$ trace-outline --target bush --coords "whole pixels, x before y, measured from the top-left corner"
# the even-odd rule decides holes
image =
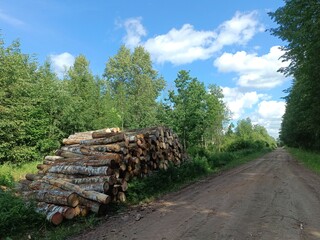
[[[160,170],[154,173],[150,176],[146,178],[142,179],[136,179],[129,183],[129,190],[127,194],[129,202],[133,203],[137,203],[146,199],[156,196],[163,193],[168,192],[183,184],[191,181],[207,174],[211,171],[207,159],[204,157],[196,157],[191,160],[183,163],[178,167],[172,165],[166,170]]]
[[[0,175],[0,185],[3,186],[10,187],[10,188],[14,186],[14,179],[12,175],[8,173],[6,174]]]
[[[0,215],[0,238],[8,236],[37,227],[45,223],[45,217],[35,212],[34,204],[26,204],[21,198],[16,196],[10,191],[5,192],[0,190],[0,204],[1,208]]]

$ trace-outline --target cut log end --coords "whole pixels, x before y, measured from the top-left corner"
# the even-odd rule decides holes
[[[62,214],[60,212],[57,212],[53,213],[54,214],[48,216],[47,219],[50,222],[55,225],[57,225],[61,224],[64,218]]]
[[[76,207],[79,203],[78,194],[74,193],[73,193],[69,195],[67,199],[68,205],[74,207]]]

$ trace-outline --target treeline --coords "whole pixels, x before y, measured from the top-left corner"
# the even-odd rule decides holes
[[[44,155],[60,147],[61,139],[75,132],[112,127],[119,127],[123,129],[138,128],[160,125],[168,126],[178,133],[185,148],[200,147],[217,151],[238,149],[242,147],[262,147],[274,145],[274,141],[262,126],[253,126],[250,120],[243,120],[233,132],[232,125],[227,132],[224,130],[228,122],[229,113],[223,101],[223,96],[221,88],[215,85],[206,86],[196,78],[192,77],[188,71],[182,70],[178,73],[175,82],[175,89],[168,92],[165,100],[159,102],[159,96],[163,92],[166,83],[162,76],[153,68],[149,53],[142,47],[138,47],[131,51],[123,45],[117,54],[107,60],[103,76],[94,76],[90,69],[89,62],[84,55],[77,56],[72,67],[66,71],[63,79],[59,79],[51,69],[50,60],[41,65],[37,62],[35,57],[21,52],[20,43],[16,41],[7,46],[1,39],[0,47],[0,163],[8,162],[19,163],[38,160]]]
[[[269,15],[278,24],[277,28],[271,29],[272,34],[278,37],[288,43],[283,48],[286,52],[283,57],[283,61],[290,61],[290,65],[286,68],[280,70],[293,78],[293,82],[292,87],[285,91],[289,94],[285,97],[287,104],[281,127],[280,139],[287,145],[291,147],[298,147],[307,149],[320,150],[320,85],[319,81],[320,77],[320,4],[319,0],[311,0],[307,1],[301,0],[286,0],[285,5]]]

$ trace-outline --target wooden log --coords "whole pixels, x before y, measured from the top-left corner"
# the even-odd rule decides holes
[[[56,151],[56,155],[59,156],[66,158],[83,158],[84,156],[84,155],[72,152],[59,149],[59,150]]]
[[[53,165],[55,166],[51,166],[48,170],[48,172],[53,173],[73,174],[79,174],[89,176],[109,175],[113,174],[112,173],[112,169],[111,169],[107,166],[96,167],[88,166],[83,166],[69,165],[63,166],[65,165]]]
[[[62,214],[56,209],[49,209],[45,207],[39,207],[39,205],[36,209],[36,212],[41,213],[45,215],[46,215],[46,219],[50,222],[55,225],[60,225],[64,218]]]
[[[48,179],[47,182],[52,185],[60,188],[65,190],[77,192],[76,193],[79,195],[85,198],[96,201],[103,204],[107,204],[110,202],[110,198],[109,196],[105,194],[92,191],[83,190],[82,188],[77,185],[64,181],[60,179]]]
[[[114,143],[119,142],[127,142],[128,144],[128,139],[126,137],[124,133],[118,133],[118,134],[108,138],[100,138],[85,140],[83,140],[79,143],[82,145],[102,145]]]
[[[107,206],[106,204],[102,204],[95,201],[90,200],[82,197],[79,197],[79,199],[80,205],[84,206],[90,210],[98,215],[103,215],[105,214],[107,210]]]
[[[113,132],[99,131],[95,131],[92,133],[92,137],[93,139],[98,138],[108,138],[116,135],[121,131],[117,132]]]
[[[51,212],[60,212],[63,216],[63,217],[67,219],[71,219],[74,218],[75,214],[75,212],[74,208],[65,206],[59,206],[54,204],[50,204],[43,202],[38,202],[37,204],[37,208],[39,209],[43,209],[46,213]]]
[[[109,185],[113,185],[118,182],[115,176],[95,176],[93,177],[75,178],[69,179],[65,179],[63,180],[74,184],[89,184],[105,182],[109,183]]]
[[[25,179],[20,180],[16,185],[16,188],[17,190],[22,192],[23,191],[29,191],[30,189],[29,190],[29,185],[30,185],[32,181]]]
[[[91,163],[89,162],[95,163],[100,161],[102,165],[103,164],[108,165],[109,162],[106,160],[112,160],[118,163],[123,159],[123,158],[122,154],[116,153],[105,153],[104,155],[100,156],[86,156],[82,155],[81,157],[71,158],[65,158],[60,160],[56,160],[52,165],[60,163],[69,163],[76,162],[74,163],[80,162]]]
[[[101,145],[85,146],[81,146],[80,150],[83,155],[88,155],[86,156],[95,155],[100,155],[102,156],[109,153],[127,154],[128,152],[128,148],[126,147],[121,147],[120,145],[116,144],[111,144],[109,145]]]
[[[28,187],[29,187],[29,190],[40,190],[45,189],[49,190],[50,188],[50,190],[57,189],[57,187],[51,185],[47,182],[43,180],[37,180],[32,182],[31,182]]]
[[[128,187],[128,184],[126,180],[125,179],[121,179],[119,178],[117,182],[114,186],[114,187],[118,187],[120,190],[124,192],[127,191]]]
[[[43,190],[39,190],[30,192],[31,196],[35,199],[40,202],[44,202],[53,204],[64,205],[72,207],[76,207],[79,203],[78,196],[76,193],[69,191],[54,190],[42,189]]]
[[[78,206],[76,207],[80,209],[80,211],[79,216],[83,217],[87,216],[90,210],[88,207],[84,206]]]
[[[50,161],[53,161],[65,159],[63,157],[59,156],[47,156],[43,159]]]
[[[99,182],[95,183],[79,184],[77,185],[82,188],[84,190],[90,191],[94,191],[102,193],[107,193],[109,189],[109,183],[107,182]]]
[[[41,178],[45,175],[41,174],[35,174],[27,173],[25,177],[27,180],[33,181],[43,179]]]
[[[81,146],[79,145],[73,145],[69,146],[63,146],[59,149],[63,151],[68,151],[74,153],[82,155],[81,148]]]
[[[53,166],[46,164],[38,164],[37,166],[37,170],[38,169],[45,173]],[[43,174],[38,174],[41,175]]]
[[[126,202],[126,196],[124,192],[120,192],[120,190],[117,195],[117,199],[121,202],[123,203]]]
[[[80,142],[81,141],[85,139],[69,139],[65,138],[67,139],[63,139],[62,143],[65,145],[70,145],[79,144]]]
[[[50,166],[47,170],[52,166],[56,166],[61,165],[65,166],[69,165],[80,166],[89,167],[87,166],[95,167],[108,166],[112,168],[115,168],[120,161],[118,160],[111,159],[107,159],[105,160],[88,160],[80,161],[82,160],[76,161],[70,161],[66,160],[64,161],[50,162],[44,161],[44,165],[48,165]]]

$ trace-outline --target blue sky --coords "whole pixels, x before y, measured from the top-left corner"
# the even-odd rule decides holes
[[[40,64],[47,59],[51,60],[53,69],[60,77],[63,73],[64,69],[71,66],[76,56],[83,53],[90,62],[90,66],[94,74],[99,75],[103,73],[108,58],[116,54],[122,43],[132,49],[136,46],[141,45],[150,52],[155,67],[167,82],[167,89],[171,89],[177,74],[181,69],[190,70],[191,77],[196,77],[207,85],[213,83],[222,87],[226,103],[233,113],[231,120],[235,121],[248,117],[252,119],[253,123],[265,126],[272,136],[277,137],[282,115],[285,109],[285,104],[283,99],[285,95],[282,91],[290,86],[290,79],[286,78],[277,72],[277,68],[288,65],[277,59],[283,54],[279,48],[283,43],[266,30],[275,26],[266,12],[274,11],[285,3],[281,0],[261,0],[257,1],[249,0],[235,1],[228,0],[220,1],[206,0],[190,1],[120,0],[115,1],[28,0],[14,0],[6,1],[0,0],[0,30],[7,45],[16,39],[20,39],[24,53],[35,54]]]

